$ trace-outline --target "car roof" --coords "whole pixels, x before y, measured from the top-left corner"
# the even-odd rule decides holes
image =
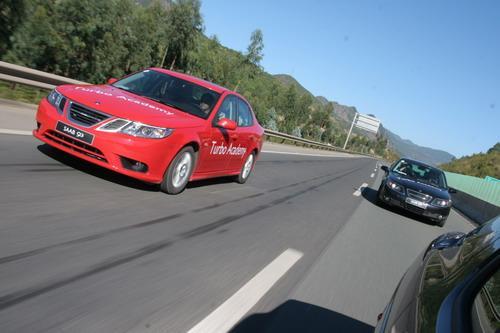
[[[220,86],[216,84],[190,75],[161,68],[159,68],[153,67],[148,69],[153,70],[160,72],[191,82],[221,94],[225,92],[232,92],[232,91],[224,87]]]

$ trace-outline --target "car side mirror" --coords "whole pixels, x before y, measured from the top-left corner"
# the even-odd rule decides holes
[[[107,80],[107,84],[111,84],[110,85],[116,82],[117,81],[119,80],[115,78],[110,78]]]
[[[234,121],[230,119],[226,118],[221,118],[216,124],[217,127],[223,128],[227,130],[235,130],[237,127],[237,123]]]
[[[389,168],[387,166],[383,165],[382,164],[381,168],[384,172],[388,173],[389,172]]]
[[[457,193],[457,190],[455,188],[449,187],[448,190],[449,193],[453,194]]]

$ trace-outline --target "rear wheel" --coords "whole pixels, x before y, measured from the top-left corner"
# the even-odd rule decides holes
[[[160,186],[161,190],[169,194],[177,194],[183,191],[188,183],[194,168],[195,162],[195,153],[193,147],[185,147],[177,154],[173,160],[168,168],[163,180]]]
[[[241,184],[245,183],[249,177],[253,168],[255,161],[255,154],[253,151],[247,158],[241,169],[240,174],[236,177],[236,181]]]

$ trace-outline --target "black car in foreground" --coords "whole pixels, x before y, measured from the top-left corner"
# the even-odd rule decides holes
[[[448,187],[444,172],[439,169],[418,161],[402,158],[393,164],[391,167],[383,166],[380,168],[386,173],[379,188],[377,198],[378,202],[400,207],[413,213],[427,217],[434,221],[441,227],[444,225],[449,214],[452,203],[450,194],[456,190]]]
[[[445,234],[432,241],[428,248],[420,254],[404,275],[380,318],[374,332],[434,332],[438,333],[491,332],[500,332],[500,215],[496,218],[467,234],[457,232]]]

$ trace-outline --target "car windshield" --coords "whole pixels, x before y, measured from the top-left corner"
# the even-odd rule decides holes
[[[152,70],[144,70],[144,71],[136,73],[114,83],[113,86],[126,91],[151,99],[179,110],[204,119],[207,119],[220,96],[221,95],[211,90],[191,82],[167,74]]]
[[[446,182],[444,174],[441,170],[422,164],[407,160],[402,159],[396,163],[392,170],[394,172],[405,177],[417,180],[426,184],[441,188],[446,188]]]

